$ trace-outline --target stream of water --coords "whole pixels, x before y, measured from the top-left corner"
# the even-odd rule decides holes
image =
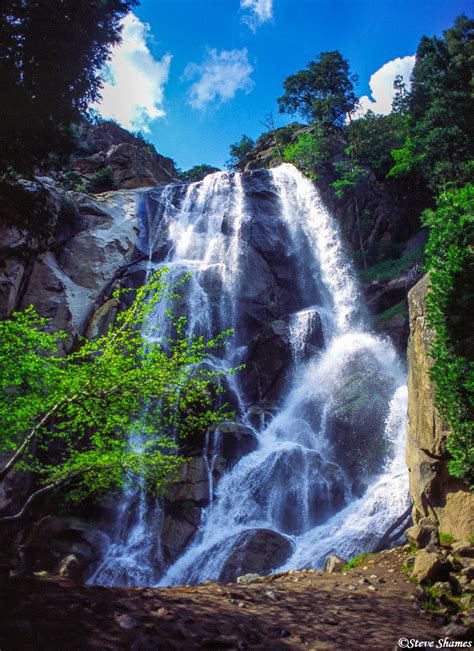
[[[289,256],[286,271],[278,271],[283,264],[261,245],[259,250],[276,278],[276,292],[282,284],[277,273],[289,275],[290,296],[287,333],[292,358],[282,398],[272,408],[273,417],[252,418],[255,409],[238,376],[228,378],[241,424],[253,430],[258,442],[255,450],[245,455],[225,473],[213,490],[197,531],[182,555],[166,568],[159,541],[163,517],[159,505],[142,494],[139,488],[124,496],[118,508],[117,524],[104,557],[88,582],[109,585],[166,585],[201,582],[226,576],[226,567],[246,536],[269,532],[289,542],[291,551],[281,568],[321,567],[329,552],[349,557],[373,547],[390,524],[405,511],[408,503],[404,442],[407,398],[403,368],[391,343],[371,332],[354,272],[345,255],[337,225],[325,207],[315,186],[292,166],[286,164],[267,172],[259,187],[248,185],[244,175],[219,172],[188,186],[174,184],[144,194],[144,216],[147,225],[150,273],[161,265],[167,265],[171,282],[190,270],[191,277],[184,290],[181,308],[188,318],[188,335],[212,336],[223,329],[234,328],[236,332],[220,358],[209,361],[221,370],[241,364],[246,353],[250,326],[242,325],[243,315],[254,315],[264,272],[253,263],[257,233],[263,233],[274,250],[283,245]],[[213,459],[218,452],[218,436],[207,458],[211,480]],[[163,241],[167,252],[155,263],[153,252]],[[160,304],[151,318],[158,323],[168,305]],[[308,346],[318,327],[324,345]],[[266,209],[265,219],[256,219],[254,202]]]

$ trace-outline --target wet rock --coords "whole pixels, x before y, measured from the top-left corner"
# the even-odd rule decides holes
[[[348,475],[350,479],[367,484],[368,478],[379,470],[391,447],[391,441],[385,439],[385,422],[388,412],[388,405],[394,389],[394,379],[384,374],[370,349],[363,349],[347,355],[337,375],[329,386],[330,394],[326,425],[327,436],[332,449],[332,457]]]
[[[326,558],[325,564],[325,571],[329,573],[340,572],[344,566],[347,562],[346,560],[336,555],[331,555]]]
[[[206,505],[209,501],[210,493],[209,468],[207,459],[203,456],[196,456],[183,463],[180,470],[181,481],[170,486],[167,492],[166,497],[169,502],[182,502],[190,500],[201,505]]]
[[[283,564],[289,557],[293,550],[293,546],[289,539],[282,535],[268,529],[252,529],[239,534],[235,539],[232,550],[227,557],[219,576],[219,580],[225,582],[235,581],[238,576],[249,574],[265,575]]]
[[[184,550],[194,534],[198,526],[184,518],[180,518],[170,515],[165,516],[161,536],[161,545],[165,561],[169,563],[173,562]]]
[[[345,498],[345,487],[344,478],[338,465],[323,460],[317,452],[305,449],[300,445],[296,444],[269,454],[259,467],[259,472],[264,473],[265,481],[255,482],[253,478],[253,469],[249,469],[245,479],[251,504],[255,504],[269,515],[280,531],[290,534],[302,533],[304,525],[300,515],[302,509],[306,510],[306,526],[310,527],[326,520],[329,514],[333,513],[343,506]],[[285,491],[281,490],[280,486],[285,486]],[[301,491],[303,481],[305,490]]]
[[[258,446],[258,442],[255,434],[251,429],[238,423],[224,423],[218,427],[218,439],[215,445],[219,450],[220,454],[225,458],[228,467],[232,467],[241,457],[254,451]]]

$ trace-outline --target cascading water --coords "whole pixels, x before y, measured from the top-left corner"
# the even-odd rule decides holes
[[[164,264],[169,268],[171,282],[190,270],[191,276],[178,309],[188,317],[188,335],[212,336],[223,329],[236,329],[221,358],[209,361],[221,371],[247,361],[247,368],[237,377],[229,376],[227,389],[242,424],[254,431],[255,446],[224,472],[201,517],[201,524],[183,553],[167,567],[158,583],[164,585],[229,579],[254,567],[257,554],[262,572],[281,567],[320,567],[331,551],[347,556],[373,547],[390,524],[407,509],[407,493],[403,446],[406,406],[404,375],[391,344],[368,331],[359,291],[350,266],[343,253],[338,230],[312,183],[290,165],[248,175],[217,173],[190,187],[177,184],[151,191],[144,196],[143,213],[151,271]],[[163,558],[159,543],[160,512],[139,493],[124,498],[120,511],[134,513],[128,526],[123,520],[91,582],[121,585],[153,583],[152,577],[163,570]],[[224,430],[207,437],[207,463],[212,484],[212,464],[222,450],[226,435]],[[159,320],[168,306],[159,304],[152,319]]]

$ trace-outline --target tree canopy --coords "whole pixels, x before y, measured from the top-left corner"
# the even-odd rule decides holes
[[[238,170],[238,164],[252,151],[255,146],[255,141],[246,135],[242,135],[241,140],[231,145],[229,149],[230,157],[229,161],[227,161],[227,167],[231,170]]]
[[[136,292],[136,296],[129,308],[119,313],[115,323],[95,341],[83,340],[79,348],[65,357],[58,354],[58,346],[66,334],[62,332],[48,332],[46,319],[39,317],[32,307],[0,323],[0,452],[3,459],[8,459],[0,470],[0,482],[15,468],[30,472],[40,486],[27,503],[36,495],[62,487],[69,496],[76,499],[126,486],[140,476],[149,492],[159,493],[173,477],[183,459],[176,452],[180,439],[196,431],[203,432],[226,417],[226,406],[216,407],[216,395],[219,391],[216,373],[200,363],[223,342],[226,332],[205,343],[201,337],[188,341],[184,335],[184,320],[168,314],[172,337],[164,337],[167,323],[152,325],[151,312],[159,301],[176,297],[175,288],[167,287],[161,271]],[[123,290],[114,293],[114,302],[120,301]]]
[[[214,167],[206,164],[201,164],[192,167],[188,170],[180,172],[179,177],[181,181],[192,183],[200,181],[206,177],[209,174],[220,171],[219,168]]]
[[[279,108],[280,112],[296,114],[308,121],[313,121],[321,124],[328,128],[343,126],[347,116],[353,112],[357,104],[357,99],[354,92],[354,86],[358,80],[358,76],[350,72],[349,64],[339,51],[321,52],[315,61],[308,63],[305,69],[287,78],[284,83],[285,94],[278,99]]]
[[[85,113],[89,104],[99,97],[101,85],[100,70],[107,59],[110,46],[118,42],[120,37],[120,19],[136,4],[137,0],[91,0],[84,2],[73,0],[51,0],[47,3],[37,0],[3,0],[0,10],[0,77],[2,81],[2,96],[0,122],[0,170],[10,167],[21,173],[27,173],[54,154],[67,151],[72,139],[71,125]]]

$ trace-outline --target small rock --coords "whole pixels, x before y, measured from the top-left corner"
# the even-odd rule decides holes
[[[325,571],[329,573],[340,572],[342,568],[346,565],[347,561],[340,557],[336,555],[331,555],[326,558],[325,567]]]
[[[367,578],[363,577],[364,578],[359,579],[358,583],[361,585],[371,585],[371,583]]]
[[[130,630],[136,627],[137,623],[135,619],[128,615],[115,613],[114,617],[116,621],[120,627],[126,630]]]
[[[378,583],[386,583],[386,579],[384,577],[380,577],[378,580]]]
[[[474,558],[474,545],[466,541],[460,541],[452,544],[451,547],[452,553],[464,557],[469,557]]]
[[[349,584],[348,587],[349,590],[357,590],[357,585],[353,584]]]
[[[262,576],[258,574],[254,573],[248,573],[237,578],[237,582],[238,584],[242,584],[244,585],[256,582],[260,579],[262,578]]]
[[[372,592],[376,591],[376,587],[372,585],[369,585],[367,588],[368,590]]]
[[[278,597],[274,590],[266,590],[264,594],[270,599],[274,601],[278,601]]]

